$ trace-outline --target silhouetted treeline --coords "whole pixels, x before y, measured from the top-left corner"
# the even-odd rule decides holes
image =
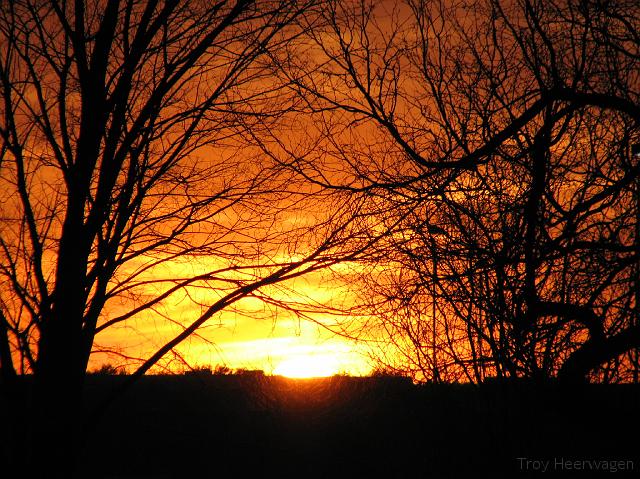
[[[636,474],[640,465],[635,434],[640,423],[640,389],[636,386],[591,385],[569,389],[556,383],[493,382],[480,386],[451,384],[415,386],[403,378],[364,378],[342,377],[302,380],[255,375],[221,376],[148,376],[109,409],[93,433],[92,446],[85,449],[81,469],[96,478],[136,477],[172,478],[195,477],[244,477],[251,473],[266,477],[470,477],[524,477],[517,458],[553,461],[560,458],[597,461],[610,460],[634,461]],[[86,402],[88,406],[125,378],[118,376],[88,377]]]

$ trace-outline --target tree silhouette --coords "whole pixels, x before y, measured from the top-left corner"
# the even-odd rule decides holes
[[[81,396],[87,365],[101,333],[113,327],[166,320],[178,331],[152,354],[141,359],[129,382],[141,376],[214,316],[245,297],[268,294],[260,289],[337,262],[339,245],[353,232],[340,205],[324,216],[342,218],[337,228],[334,220],[301,226],[291,219],[301,210],[306,191],[281,165],[271,163],[246,141],[273,129],[281,115],[291,107],[288,97],[269,72],[267,53],[278,49],[300,32],[294,21],[303,10],[309,13],[314,1],[279,0],[271,1],[114,1],[36,2],[22,0],[2,3],[0,10],[0,140],[0,364],[3,394],[13,400],[16,449],[19,473],[40,477],[69,477],[80,428]],[[178,323],[170,317],[171,304],[189,302],[199,313]],[[33,375],[28,395],[20,395],[23,374]]]
[[[309,43],[314,45],[314,62],[297,62],[290,56],[282,60],[283,70],[320,124],[319,133],[344,174],[330,177],[311,158],[294,162],[301,175],[316,183],[366,199],[371,217],[382,223],[387,252],[355,269],[369,313],[380,321],[371,320],[360,333],[379,338],[390,366],[424,379],[481,381],[492,376],[621,381],[637,377],[637,350],[640,340],[637,318],[638,158],[631,154],[631,145],[639,141],[640,102],[638,8],[630,2],[537,2],[533,1],[435,2],[413,0],[401,5],[333,2],[325,12],[326,28],[310,30]]]

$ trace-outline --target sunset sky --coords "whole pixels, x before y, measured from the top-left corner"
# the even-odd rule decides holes
[[[193,338],[178,349],[190,366],[214,368],[219,365],[237,369],[259,369],[268,374],[276,374],[295,377],[314,376],[326,376],[337,374],[363,375],[371,372],[372,366],[366,354],[367,348],[333,334],[313,322],[292,318],[280,313],[275,317],[265,312],[264,318],[254,318],[231,312],[225,312],[208,326],[203,327],[199,335],[207,339]],[[107,347],[121,351],[127,355],[144,357],[177,330],[146,324],[134,327],[116,328],[107,331],[97,339],[98,348]],[[93,356],[90,368],[97,368],[104,364],[121,364],[122,358],[97,353]],[[166,364],[178,371],[188,368],[180,361],[175,361],[169,353]]]
[[[479,464],[500,471],[492,455],[499,450],[505,464],[552,437],[548,457],[594,458],[629,437],[628,411],[640,379],[640,7],[639,1],[529,0],[0,0],[0,397],[5,413],[0,452],[18,472],[6,477],[191,477],[248,475],[248,463],[283,476],[407,476],[455,474],[456,460],[475,472]],[[476,453],[460,462],[460,438]],[[597,383],[591,403],[581,398]],[[585,440],[575,445],[576,425]]]
[[[637,36],[633,11],[576,8],[562,2],[383,2],[127,2],[74,2],[34,9],[30,2],[10,2],[0,13],[0,88],[4,93],[0,114],[0,320],[1,364],[10,374],[52,371],[120,366],[135,374],[221,366],[297,376],[368,373],[375,366],[434,380],[446,369],[449,381],[477,381],[505,370],[509,375],[574,374],[582,376],[625,353],[638,381],[638,354],[623,334],[636,334],[640,297],[637,292],[638,182],[631,151],[637,142]],[[605,360],[594,353],[582,365],[571,366],[593,337],[611,340]]]
[[[301,316],[282,308],[271,306],[255,298],[246,298],[219,313],[198,330],[198,334],[181,344],[175,351],[181,356],[169,353],[154,371],[182,371],[192,367],[211,367],[224,366],[234,369],[262,370],[266,373],[294,377],[314,377],[338,374],[365,375],[371,372],[373,365],[367,353],[371,350],[362,342],[356,342],[333,333],[331,329],[338,331],[345,322],[356,323],[355,317],[350,319],[340,315],[334,316],[329,312],[306,312]],[[98,335],[89,369],[96,369],[105,364],[119,365],[136,364],[134,359],[147,357],[181,330],[179,323],[187,324],[202,313],[203,305],[214,303],[221,292],[201,288],[177,296],[162,307],[147,311],[124,323],[108,328]],[[334,301],[353,301],[348,292],[322,273],[315,273],[305,277],[299,278],[270,295],[300,305],[330,304]],[[132,304],[123,300],[120,305],[112,303],[105,317],[110,318],[129,311]],[[163,270],[194,272],[194,266],[187,267],[182,260],[165,266]],[[150,286],[149,296],[156,292]]]

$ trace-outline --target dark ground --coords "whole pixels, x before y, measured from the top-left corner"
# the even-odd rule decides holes
[[[612,473],[569,472],[558,464],[564,459],[579,460],[585,469],[590,461],[614,460],[633,461],[633,476],[640,477],[640,389],[635,386],[590,386],[568,389],[553,385],[514,384],[414,386],[404,380],[338,377],[321,380],[291,380],[254,375],[234,376],[146,376],[108,410],[89,443],[81,464],[82,476],[93,478],[145,479],[243,477],[386,477],[436,478],[497,477],[610,477]],[[91,405],[124,378],[117,376],[89,376],[87,384],[87,405]],[[544,464],[525,461],[549,461],[546,472],[534,471],[534,467],[544,468]],[[612,477],[628,476],[622,470]]]

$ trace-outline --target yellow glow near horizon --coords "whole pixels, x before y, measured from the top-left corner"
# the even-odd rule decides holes
[[[217,328],[202,331],[213,342],[209,343],[196,337],[175,349],[191,367],[207,367],[214,369],[222,364],[233,370],[262,370],[268,375],[279,375],[293,378],[326,377],[338,374],[361,376],[370,374],[373,366],[370,362],[366,347],[361,344],[354,344],[340,337],[333,336],[312,323],[301,323],[295,328],[293,323],[285,319],[278,321],[275,325],[270,321],[254,321],[246,318],[235,322],[235,328]],[[147,357],[154,351],[149,343],[133,342],[139,339],[126,328],[114,328],[103,339],[102,346],[119,347],[141,357]],[[89,367],[90,371],[98,369],[105,364],[121,364],[116,357],[101,353],[93,353]],[[181,361],[172,361],[170,356],[151,373],[171,371],[180,372],[185,368]],[[153,337],[160,333],[162,338],[172,336],[168,329],[155,329],[145,330],[141,324],[136,330]],[[129,366],[129,373],[136,368]]]
[[[291,378],[303,378],[326,377],[340,373],[340,365],[335,358],[327,355],[300,355],[283,360],[273,371],[274,374]]]
[[[333,324],[333,317],[317,314],[312,317],[313,321],[302,321],[287,312],[269,308],[255,298],[245,298],[227,310],[221,312],[193,336],[176,347],[177,357],[168,353],[150,373],[162,373],[168,371],[179,372],[187,368],[183,362],[192,367],[207,367],[214,369],[221,364],[233,370],[262,370],[268,375],[272,374],[290,377],[326,377],[341,373],[357,376],[368,375],[372,370],[365,345],[351,342],[339,336],[332,335],[322,324]],[[159,346],[182,331],[181,325],[187,325],[202,313],[202,304],[211,304],[219,299],[219,292],[209,288],[190,289],[188,298],[179,294],[167,301],[160,310],[161,314],[152,309],[100,333],[98,350],[92,354],[89,370],[95,370],[106,364],[122,365],[123,361],[119,355],[101,351],[121,351],[132,357],[145,358],[151,356]],[[302,304],[306,301],[331,303],[333,295],[340,295],[344,293],[317,272],[306,278],[298,278],[288,285],[290,289],[281,294],[283,302],[290,301]],[[172,273],[182,277],[196,276],[220,266],[213,259],[199,258],[198,261],[168,261],[160,266],[162,276]],[[111,304],[110,315],[115,316],[126,313],[132,306],[125,300],[120,304]],[[150,285],[145,294],[152,297],[160,292]],[[130,373],[139,365],[132,360],[127,368]]]

